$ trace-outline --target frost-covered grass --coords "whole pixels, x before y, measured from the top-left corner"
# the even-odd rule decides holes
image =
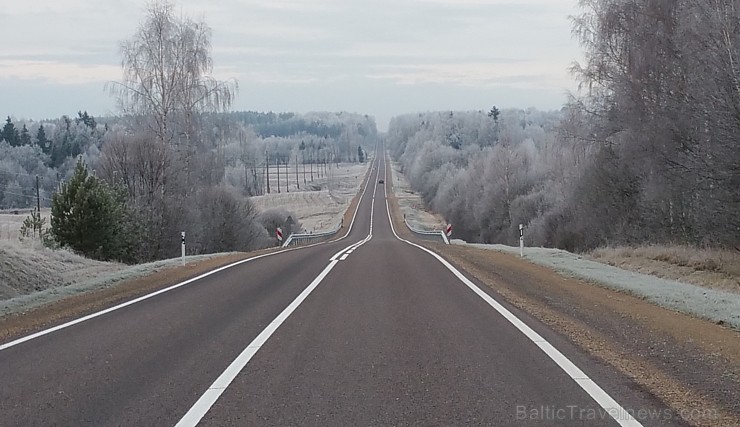
[[[348,164],[340,163],[338,168],[332,165],[327,175],[320,178],[314,171],[314,181],[303,184],[303,173],[299,174],[300,191],[296,190],[295,186],[290,187],[290,191],[286,193],[284,187],[279,194],[274,186],[270,195],[258,196],[251,199],[261,212],[273,208],[283,208],[296,214],[305,231],[314,232],[319,232],[331,230],[339,224],[352,199],[358,192],[370,162],[360,164],[352,163]],[[295,184],[295,178],[293,174],[293,184]]]
[[[81,257],[65,250],[53,250],[43,247],[37,242],[30,243],[24,242],[12,243],[0,242],[0,316],[27,310],[71,296],[87,292],[111,287],[123,281],[145,276],[163,269],[173,268],[181,265],[180,258],[159,261],[132,266],[115,263],[100,262]],[[185,257],[188,263],[229,254],[210,254]]]
[[[525,248],[525,258],[534,263],[552,268],[563,274],[585,280],[602,286],[636,295],[660,306],[732,326],[740,330],[740,294],[713,289],[626,270],[587,259],[582,256],[556,249],[538,248]],[[468,244],[459,240],[454,240],[450,243],[465,245],[515,254],[519,255],[519,248],[501,245]]]
[[[18,240],[20,234],[19,231],[25,219],[30,216],[31,209],[18,210],[19,214],[14,214],[12,210],[5,210],[0,213],[0,239],[5,241],[10,240]],[[45,227],[50,226],[50,208],[41,208],[42,217],[46,219]]]
[[[52,288],[56,288],[87,279],[101,274],[113,272],[124,268],[122,264],[100,262],[84,258],[66,250],[52,250],[45,247],[37,240],[26,240],[22,242],[17,240],[0,240],[0,299],[6,299]]]
[[[594,260],[625,269],[673,280],[704,286],[736,293],[740,293],[740,252],[735,250],[700,249],[684,246],[668,246],[650,245],[652,246],[604,248],[597,249],[588,254]]]
[[[444,219],[439,215],[427,211],[420,195],[414,192],[405,177],[401,172],[401,166],[396,162],[392,162],[392,175],[394,192],[398,202],[400,210],[405,216],[409,224],[415,229],[420,230],[431,231],[442,230],[445,225]]]

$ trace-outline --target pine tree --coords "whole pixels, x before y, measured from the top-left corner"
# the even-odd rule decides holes
[[[20,133],[19,142],[21,146],[28,146],[32,145],[32,140],[29,132],[26,126],[26,124],[23,124],[22,129]]]
[[[81,122],[87,127],[94,130],[96,128],[97,124],[93,116],[89,115],[87,111],[82,112],[78,110],[78,116],[75,120],[75,123],[78,124]]]
[[[2,133],[2,138],[12,146],[15,147],[20,145],[20,138],[18,130],[15,127],[9,115],[6,120],[6,123],[3,128]]]
[[[47,139],[44,127],[40,124],[36,137],[36,145],[41,149],[44,154],[50,154],[51,150],[51,141]]]
[[[60,190],[52,196],[52,208],[51,231],[56,242],[62,246],[66,246],[86,256],[101,260],[125,260],[129,245],[124,232],[125,223],[125,197],[123,193],[109,186],[101,180],[89,175],[87,168],[83,161],[79,159],[73,176],[68,183],[62,184]]]

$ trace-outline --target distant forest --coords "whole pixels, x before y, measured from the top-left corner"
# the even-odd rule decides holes
[[[280,211],[257,212],[248,197],[266,194],[265,175],[267,161],[273,169],[279,165],[363,162],[364,153],[375,148],[377,132],[374,120],[368,116],[345,113],[280,114],[251,112],[210,113],[199,115],[196,130],[169,144],[160,144],[132,117],[93,118],[86,112],[79,112],[77,116],[39,122],[7,118],[0,139],[0,209],[35,209],[38,200],[42,208],[51,206],[54,194],[74,176],[77,163],[82,160],[89,175],[124,194],[125,214],[108,220],[124,223],[125,228],[97,231],[102,240],[121,244],[67,243],[71,248],[94,258],[138,262],[178,256],[180,231],[187,230],[189,253],[204,253],[258,248],[275,244],[271,234],[292,213]],[[94,224],[78,226],[90,230]]]
[[[586,58],[583,64],[575,64],[572,70],[582,85],[582,96],[573,96],[561,111],[550,113],[516,110],[481,112],[446,112],[398,117],[391,122],[388,139],[394,155],[428,204],[454,224],[457,236],[471,241],[516,244],[519,224],[525,224],[528,244],[579,250],[618,244],[670,243],[740,248],[740,12],[731,1],[665,0],[582,0],[584,13],[574,19],[574,33],[580,38]]]
[[[210,170],[209,182],[218,182],[219,178],[246,195],[258,195],[265,191],[263,184],[253,179],[253,174],[263,170],[267,159],[274,168],[277,162],[293,164],[297,157],[299,163],[342,162],[358,162],[358,146],[365,150],[374,149],[377,133],[375,122],[371,117],[346,113],[312,113],[304,114],[242,111],[244,112],[210,113],[202,115],[200,124],[208,132],[203,132],[195,144],[202,160],[216,167]],[[106,143],[124,138],[130,134],[126,118],[114,117],[96,118],[81,110],[76,116],[42,121],[6,119],[0,135],[0,210],[36,207],[36,176],[39,175],[41,205],[47,207],[58,184],[71,176],[78,158],[82,158],[90,170],[100,170],[106,154]],[[244,176],[245,166],[249,171],[249,176]]]

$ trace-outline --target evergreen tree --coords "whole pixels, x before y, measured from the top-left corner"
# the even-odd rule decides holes
[[[500,110],[495,106],[494,105],[490,111],[489,110],[488,116],[492,118],[494,121],[494,122],[498,123],[498,121],[500,114]]]
[[[32,140],[29,132],[26,126],[26,124],[23,124],[22,129],[20,133],[19,142],[21,146],[28,146],[32,145]]]
[[[358,146],[358,158],[360,163],[364,163],[365,161],[365,157],[364,152],[361,146]]]
[[[9,115],[6,120],[6,123],[3,128],[2,133],[2,138],[12,146],[15,147],[20,145],[20,138],[18,130],[15,127]]]
[[[79,159],[73,176],[69,182],[62,184],[60,190],[52,196],[52,208],[51,231],[55,241],[62,246],[66,246],[86,256],[101,260],[124,260],[127,256],[129,245],[124,231],[126,214],[125,195],[116,189],[108,186],[104,181],[88,175],[88,170],[83,161]]]
[[[51,141],[47,139],[44,127],[40,124],[36,137],[36,145],[41,149],[44,154],[50,154],[51,150]]]
[[[82,112],[78,110],[78,118],[75,119],[75,123],[78,124],[81,122],[87,127],[91,129],[95,129],[97,125],[97,124],[93,116],[89,115],[87,111]]]

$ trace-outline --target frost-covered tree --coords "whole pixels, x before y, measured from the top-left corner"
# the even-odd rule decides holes
[[[236,81],[220,81],[212,77],[211,30],[208,25],[177,14],[174,5],[166,0],[155,0],[149,7],[144,21],[134,36],[121,44],[123,80],[110,85],[112,93],[116,95],[122,113],[134,115],[142,120],[159,142],[169,145],[176,142],[189,144],[196,136],[199,113],[224,110],[232,104],[237,86]]]

